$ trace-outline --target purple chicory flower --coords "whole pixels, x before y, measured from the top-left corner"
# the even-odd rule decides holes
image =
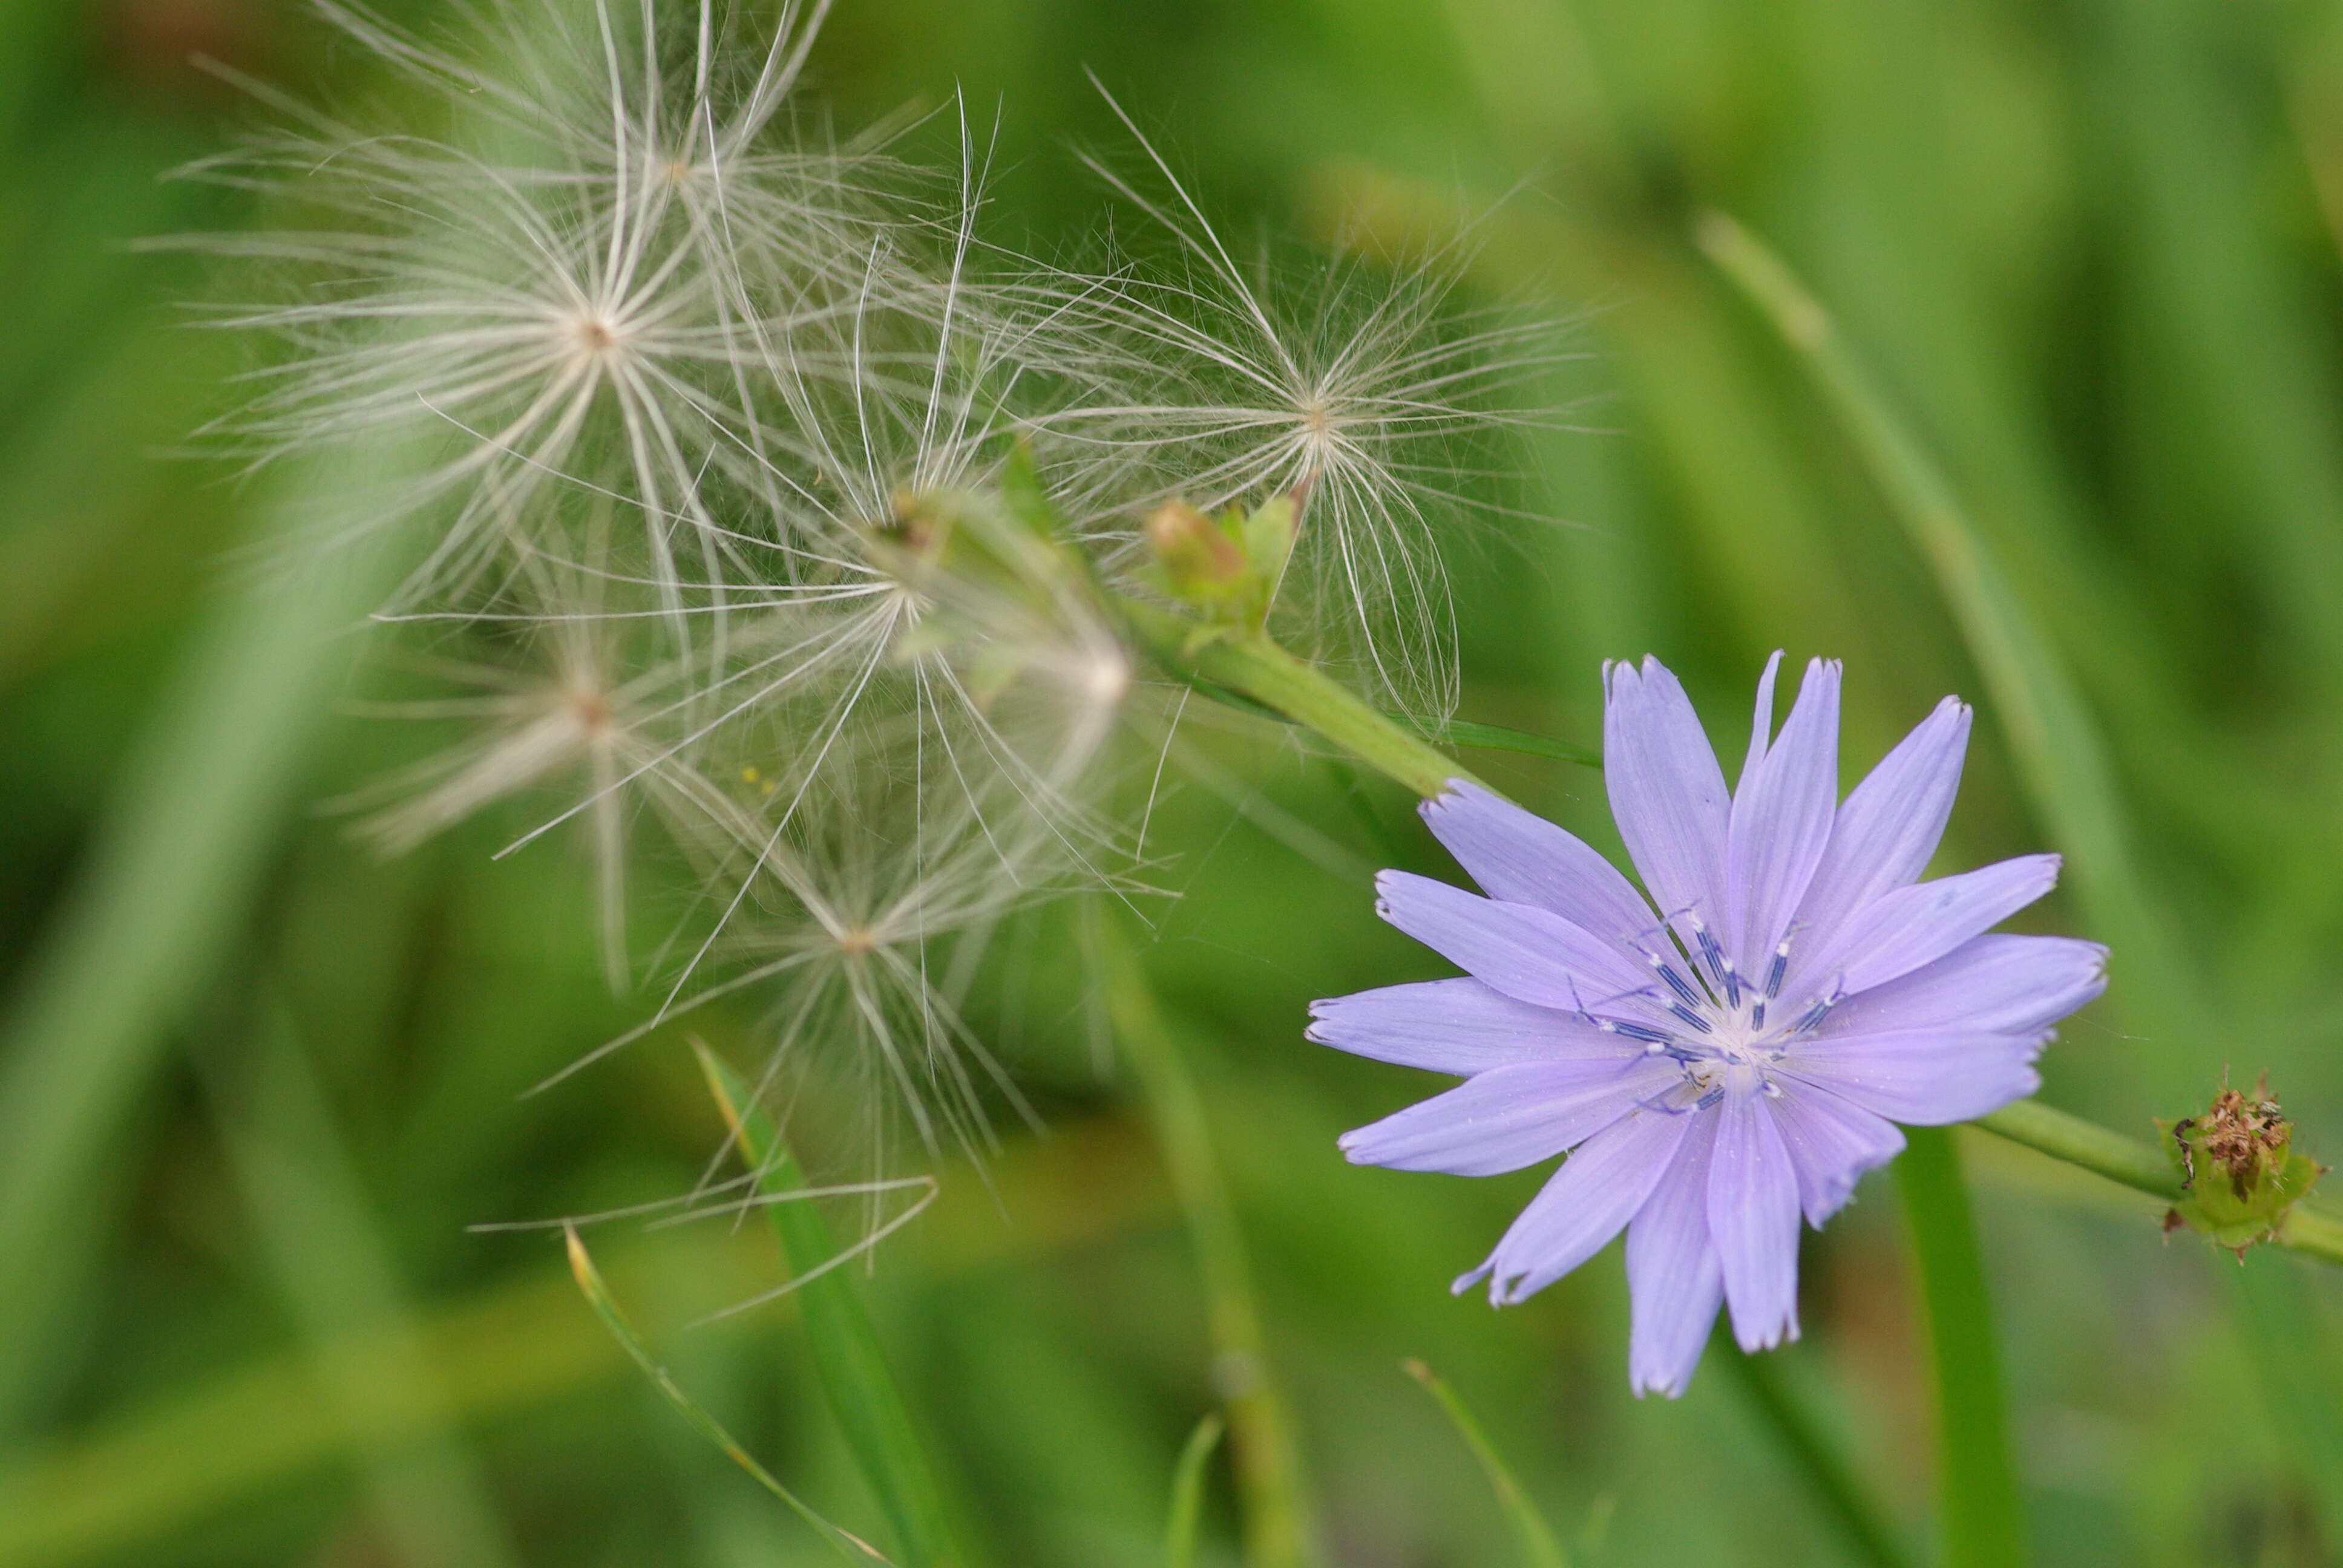
[[[1818,1226],[1905,1143],[1895,1123],[1944,1125],[1984,1114],[2037,1088],[2034,1061],[2055,1023],[2104,990],[2104,948],[2067,938],[1985,934],[2055,884],[2059,858],[2036,854],[1921,883],[1955,799],[1971,716],[1948,697],[1845,799],[1836,801],[1839,664],[1815,659],[1780,734],[1771,733],[1777,652],[1760,678],[1748,758],[1732,793],[1681,686],[1655,659],[1605,667],[1604,773],[1614,816],[1651,902],[1592,848],[1554,825],[1462,779],[1422,809],[1431,828],[1488,896],[1395,870],[1379,878],[1379,914],[1468,971],[1468,977],[1393,986],[1315,1003],[1309,1038],[1360,1055],[1465,1077],[1463,1084],[1342,1138],[1352,1161],[1467,1175],[1495,1174],[1571,1153],[1458,1292],[1486,1276],[1494,1303],[1517,1302],[1577,1267],[1623,1229],[1633,1303],[1630,1378],[1635,1391],[1683,1392],[1722,1302],[1745,1351],[1795,1339],[1798,1221]]]

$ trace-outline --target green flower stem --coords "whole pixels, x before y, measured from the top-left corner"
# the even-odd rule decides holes
[[[1426,799],[1439,795],[1453,779],[1478,780],[1454,759],[1362,700],[1354,693],[1283,649],[1264,633],[1231,630],[1202,640],[1196,621],[1141,600],[1117,597],[1113,604],[1138,642],[1173,670],[1237,692],[1307,728]]]
[[[2319,1205],[2298,1201],[2281,1225],[2274,1240],[2278,1245],[2343,1266],[2343,1217]]]
[[[2016,1101],[1971,1123],[2006,1139],[2167,1201],[2180,1196],[2179,1177],[2160,1150],[2034,1100]]]
[[[2025,1532],[2010,1441],[1993,1312],[1956,1151],[1946,1128],[1909,1128],[1906,1151],[1894,1165],[1907,1220],[1936,1377],[1943,1539],[1946,1568],[2020,1568],[2026,1560]]]
[[[1971,1124],[2156,1198],[2170,1201],[2181,1196],[2178,1174],[2160,1149],[2031,1100],[2016,1102]],[[2318,1203],[2304,1200],[2294,1204],[2270,1241],[2276,1245],[2343,1266],[2343,1216]]]
[[[1272,1374],[1241,1231],[1212,1141],[1201,1090],[1154,999],[1134,953],[1107,915],[1095,921],[1108,1010],[1117,1040],[1141,1083],[1158,1141],[1196,1252],[1206,1300],[1216,1382],[1224,1401],[1242,1516],[1246,1568],[1302,1568],[1318,1562],[1292,1414]]]

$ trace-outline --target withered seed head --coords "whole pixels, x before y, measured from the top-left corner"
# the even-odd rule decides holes
[[[2290,1125],[2268,1093],[2266,1075],[2258,1081],[2251,1099],[2234,1088],[2224,1088],[2195,1124],[2192,1140],[2200,1152],[2228,1173],[2233,1191],[2240,1200],[2248,1197],[2270,1157],[2287,1148]]]

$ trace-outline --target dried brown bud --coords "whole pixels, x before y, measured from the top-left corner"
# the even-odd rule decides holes
[[[2276,1231],[2294,1202],[2310,1189],[2322,1171],[2315,1161],[2291,1150],[2292,1125],[2270,1096],[2265,1076],[2249,1095],[2225,1085],[2205,1111],[2166,1128],[2166,1146],[2180,1175],[2182,1199],[2166,1217],[2166,1232],[2183,1225],[2207,1232],[2222,1244],[2239,1251]]]

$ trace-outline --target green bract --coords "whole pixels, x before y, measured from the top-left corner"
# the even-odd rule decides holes
[[[2159,1122],[2165,1150],[2181,1176],[2181,1196],[2167,1216],[2166,1230],[2189,1227],[2241,1253],[2248,1245],[2273,1238],[2295,1203],[2307,1195],[2326,1169],[2310,1157],[2291,1149],[2292,1125],[2268,1096],[2265,1081],[2249,1098],[2235,1089],[2223,1088],[2204,1113],[2167,1124]]]

